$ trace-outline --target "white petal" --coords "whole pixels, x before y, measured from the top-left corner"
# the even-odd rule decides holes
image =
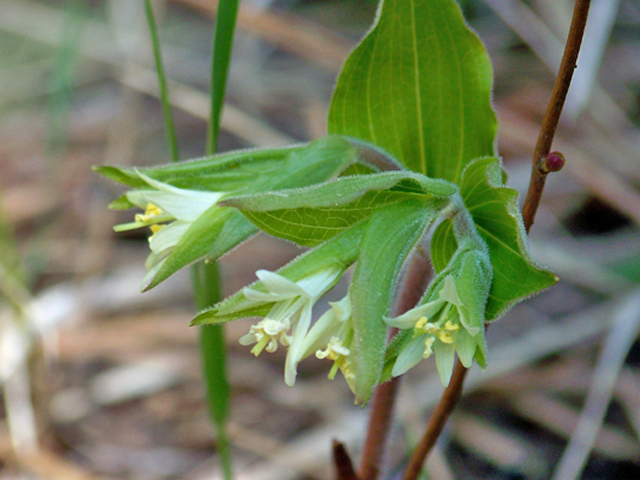
[[[311,320],[312,305],[307,302],[303,306],[300,312],[300,317],[294,327],[290,346],[289,347],[285,363],[285,383],[290,386],[294,385],[297,374],[297,365],[302,359],[302,351],[301,346],[308,330]]]
[[[441,381],[444,387],[448,386],[453,369],[455,354],[455,346],[452,344],[445,344],[436,340],[433,347],[436,358],[436,364]]]
[[[219,201],[221,194],[217,193],[197,192],[199,195],[184,196],[158,191],[145,191],[140,194],[147,202],[157,206],[177,219],[193,222],[205,212]]]
[[[144,193],[152,191],[150,190],[132,190],[134,191],[126,192],[126,196],[129,201],[141,209],[145,210],[149,202],[145,199]]]
[[[317,299],[329,290],[341,275],[344,270],[339,267],[336,266],[332,267],[326,267],[314,274],[304,278],[297,282],[300,288],[309,296]]]
[[[250,333],[248,333],[239,338],[239,342],[241,345],[246,346],[252,345],[258,341],[254,334]]]
[[[458,294],[453,277],[451,275],[447,275],[444,280],[444,284],[439,294],[440,298],[444,300],[457,306],[461,306],[462,302]]]
[[[471,368],[477,345],[476,340],[465,330],[463,329],[458,331],[456,336],[455,343],[456,349],[461,362],[465,368]]]
[[[284,294],[278,295],[273,293],[267,292],[263,292],[247,287],[243,287],[243,294],[247,300],[254,302],[263,303],[267,303],[281,301],[291,298],[290,294]]]
[[[348,320],[352,314],[352,309],[350,299],[350,295],[348,294],[342,299],[336,302],[329,302],[330,305],[336,316],[339,320],[343,322]]]
[[[191,198],[212,198],[216,197],[219,199],[225,195],[225,192],[202,191],[198,190],[185,189],[177,187],[171,185],[151,178],[138,171],[136,171],[139,177],[151,186],[160,191],[171,194]]]
[[[176,245],[182,236],[187,230],[192,223],[177,220],[166,226],[161,229],[151,237],[149,242],[150,248],[154,253],[159,254],[165,250],[172,248]]]
[[[444,306],[445,302],[443,299],[438,299],[416,307],[410,310],[404,314],[394,318],[386,318],[384,319],[387,324],[394,327],[402,329],[408,329],[413,328],[418,320],[423,317],[430,319]]]
[[[304,295],[305,291],[294,282],[276,273],[265,270],[257,270],[256,275],[269,292],[279,295],[285,295],[289,297]]]
[[[403,374],[416,365],[422,360],[425,346],[425,335],[421,335],[412,339],[400,353],[397,358],[392,370],[392,376],[398,376]]]
[[[315,352],[315,351],[325,347],[333,335],[336,335],[342,321],[337,317],[334,309],[330,309],[319,318],[311,328],[301,344],[300,351],[301,360],[303,359]]]

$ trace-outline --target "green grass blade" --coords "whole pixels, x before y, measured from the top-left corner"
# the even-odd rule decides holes
[[[225,479],[230,480],[232,476],[231,461],[226,431],[226,423],[229,401],[229,387],[226,376],[226,353],[223,327],[200,327],[200,343],[203,373],[206,389],[208,406],[211,417],[217,429],[217,448],[220,456]],[[220,117],[228,68],[237,8],[237,0],[230,2],[221,2],[219,19],[217,24],[214,42],[212,85],[211,116],[207,142],[207,153],[212,155],[216,151]],[[154,53],[165,122],[167,140],[171,153],[171,158],[175,163],[179,159],[177,139],[172,115],[166,79],[160,49],[159,38],[150,0],[145,0],[145,7]],[[218,302],[221,298],[221,287],[216,263],[200,263],[192,267],[192,280],[197,308],[201,310]],[[229,11],[228,3],[232,4],[230,13],[224,13]]]
[[[209,412],[212,419],[217,428],[217,449],[220,456],[225,479],[232,479],[231,461],[226,430],[226,420],[228,415],[230,390],[226,375],[226,352],[223,326],[202,326],[200,330],[200,344],[203,374],[205,381]],[[218,269],[216,262],[212,263],[200,263],[192,266],[192,280],[198,309],[203,310],[220,300],[221,295]]]
[[[213,43],[213,55],[210,90],[211,104],[206,153],[211,154],[216,153],[220,126],[220,121],[225,92],[235,27],[238,9],[238,0],[221,0],[219,4]]]
[[[226,423],[230,393],[226,375],[226,356],[223,326],[217,327],[201,327],[200,344],[210,414],[217,427],[218,439],[218,447],[225,479],[232,479],[231,461],[226,432]],[[206,154],[211,155],[216,153],[220,128],[220,120],[224,100],[238,7],[238,0],[220,0],[213,42],[212,66],[210,89],[211,104],[207,137]],[[216,263],[195,265],[193,270],[198,308],[204,309],[221,300],[221,290],[219,274]]]
[[[161,55],[159,37],[151,2],[151,0],[145,0],[145,7],[147,20],[151,38],[159,85],[161,102],[162,103],[165,125],[165,132],[172,161],[176,163],[179,159],[179,153],[176,133],[172,115],[166,78]]]

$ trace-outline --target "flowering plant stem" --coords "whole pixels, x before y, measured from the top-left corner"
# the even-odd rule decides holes
[[[576,64],[587,19],[590,4],[590,0],[576,0],[570,31],[568,36],[562,61],[549,104],[545,114],[537,144],[534,153],[531,180],[522,211],[525,228],[528,233],[533,223],[544,187],[548,169],[544,168],[544,163],[551,146]],[[443,429],[449,416],[455,408],[460,398],[467,369],[457,361],[451,380],[431,416],[424,435],[412,456],[404,476],[403,480],[418,480],[423,463]]]

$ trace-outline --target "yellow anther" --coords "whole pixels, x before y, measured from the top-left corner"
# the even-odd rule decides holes
[[[151,203],[148,203],[146,208],[145,215],[150,216],[156,216],[162,214],[162,210],[158,207]]]
[[[134,218],[136,222],[145,223],[151,221],[155,217],[160,215],[163,213],[161,209],[153,204],[152,203],[148,203],[144,214],[136,214]]]
[[[423,316],[416,322],[415,327],[417,329],[419,329],[423,327],[427,322],[427,318]]]
[[[156,224],[154,225],[150,225],[150,227],[149,227],[151,231],[154,235],[163,228],[166,226],[163,224]]]
[[[455,324],[450,321],[447,321],[444,327],[445,330],[452,331],[458,331],[460,327],[458,324]]]
[[[450,332],[443,329],[440,329],[437,333],[438,339],[443,343],[450,344],[454,341],[452,336]]]

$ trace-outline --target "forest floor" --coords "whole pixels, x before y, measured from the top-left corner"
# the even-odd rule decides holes
[[[123,191],[92,172],[92,165],[151,165],[169,162],[142,2],[73,2],[0,0],[0,199],[4,213],[0,237],[1,256],[17,252],[31,293],[26,302],[33,323],[26,325],[1,310],[3,399],[0,403],[0,480],[150,479],[222,479],[203,392],[196,329],[187,325],[194,314],[188,273],[182,271],[149,293],[138,292],[148,248],[145,232],[114,234],[112,225],[130,221],[131,212],[112,212],[105,207]],[[559,285],[515,307],[489,331],[489,368],[471,370],[463,399],[425,467],[429,479],[550,479],[559,465],[587,465],[574,479],[640,479],[640,293],[640,6],[633,0],[597,2],[614,11],[598,13],[600,31],[590,31],[554,147],[567,157],[566,169],[550,177],[531,237],[533,256],[560,276]],[[246,2],[241,7],[219,150],[307,141],[324,135],[331,90],[342,63],[376,14],[373,0]],[[226,328],[232,401],[229,432],[237,480],[331,479],[330,444],[335,437],[357,458],[366,426],[367,410],[356,406],[343,379],[327,380],[327,364],[313,359],[303,362],[295,388],[283,384],[283,351],[255,358],[237,342],[251,323],[239,320]],[[495,106],[500,122],[498,149],[509,174],[509,185],[523,193],[528,183],[531,157],[558,65],[572,7],[568,1],[464,1],[471,26],[485,42],[495,66]],[[182,159],[204,154],[208,75],[214,1],[182,0],[163,3],[161,33]],[[433,364],[425,362],[402,379],[388,457],[387,479],[397,478],[442,390]],[[220,261],[226,295],[253,281],[257,268],[276,269],[300,251],[294,246],[260,234]],[[340,298],[340,284],[330,300]]]

